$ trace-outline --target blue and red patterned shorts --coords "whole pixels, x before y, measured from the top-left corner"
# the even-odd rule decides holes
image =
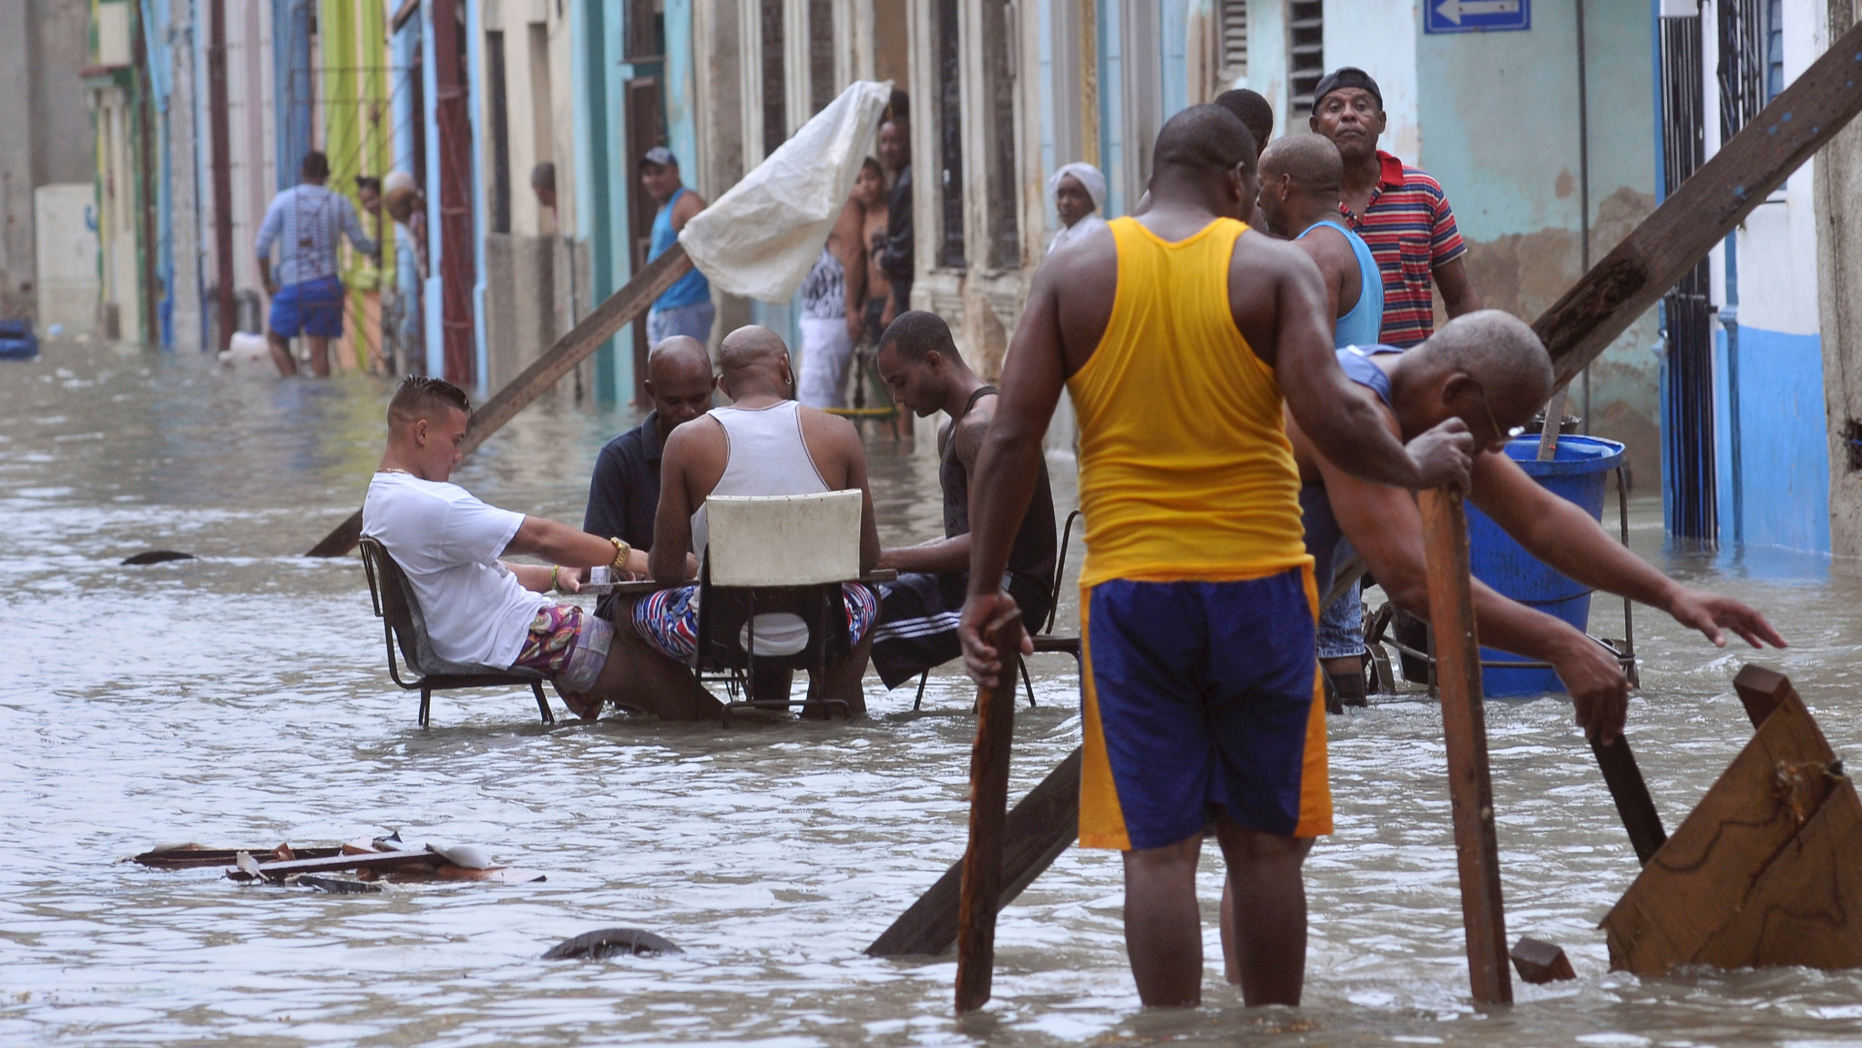
[[[574,605],[552,604],[540,609],[530,627],[521,652],[512,667],[537,670],[547,674],[558,691],[568,701],[578,700],[594,686],[606,661],[614,629],[609,622]]]
[[[697,585],[658,591],[634,604],[633,623],[640,636],[656,649],[676,661],[689,664],[696,649],[698,618]],[[879,604],[873,590],[859,583],[843,583],[842,590],[848,621],[850,643],[856,645],[865,637],[877,616]],[[762,622],[779,616],[758,614],[759,636],[756,645],[758,654],[788,654],[782,651],[771,652],[765,645]]]

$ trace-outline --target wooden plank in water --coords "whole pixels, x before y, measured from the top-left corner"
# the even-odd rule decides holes
[[[261,875],[270,878],[279,878],[298,873],[320,873],[347,870],[377,870],[401,867],[451,865],[441,855],[425,850],[413,851],[404,851],[338,855],[329,857],[260,863],[258,869]],[[238,870],[228,870],[228,877],[235,880],[250,880],[250,875]]]
[[[1666,841],[1667,836],[1626,737],[1621,734],[1609,745],[1593,740],[1590,744],[1640,863],[1646,865]]]
[[[1007,906],[1077,839],[1082,750],[1078,747],[1008,812],[1005,829],[1002,880],[997,905],[998,912]],[[963,863],[960,859],[864,951],[870,956],[885,957],[941,954],[956,941]]]
[[[1419,493],[1426,559],[1426,577],[1437,662],[1437,680],[1441,703],[1472,996],[1480,1004],[1501,1004],[1513,1001],[1484,717],[1481,671],[1472,600],[1467,524],[1460,492],[1440,488]]]
[[[519,374],[473,412],[460,451],[468,456],[477,446],[550,388],[615,333],[645,311],[669,286],[692,269],[692,262],[677,242],[644,267]],[[361,535],[361,513],[359,509],[305,554],[314,557],[342,557],[355,548]]]
[[[979,1008],[989,1000],[992,986],[994,933],[1002,878],[1008,778],[1018,678],[1014,667],[1023,632],[1019,610],[1011,610],[990,623],[984,636],[1000,655],[1002,667],[994,686],[980,690],[977,729],[972,751],[969,834],[961,881],[958,929],[958,952],[955,1001],[958,1014]]]
[[[1837,758],[1798,696],[1788,693],[1697,806],[1642,871],[1604,921],[1612,968],[1653,975],[1678,965],[1703,961],[1711,942],[1749,903],[1773,862],[1802,849],[1799,834],[1843,779],[1829,774]],[[1722,960],[1739,952],[1722,937],[1711,955]]]
[[[1734,681],[1735,688],[1755,730],[1760,728],[1773,711],[1783,702],[1786,695],[1796,697],[1795,691],[1785,674],[1753,663],[1742,668]]]

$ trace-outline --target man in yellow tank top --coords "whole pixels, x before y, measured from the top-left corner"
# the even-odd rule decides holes
[[[1002,656],[982,642],[979,627],[1014,603],[995,589],[1040,464],[1041,438],[1064,384],[1072,396],[1080,427],[1080,501],[1087,525],[1081,608],[1085,652],[1080,843],[1124,852],[1126,941],[1134,976],[1146,1005],[1199,1004],[1203,965],[1194,874],[1205,829],[1212,823],[1235,885],[1242,986],[1247,1004],[1298,1003],[1303,979],[1306,926],[1301,864],[1314,836],[1331,830],[1323,705],[1316,662],[1313,564],[1303,546],[1296,471],[1281,415],[1283,404],[1333,463],[1368,480],[1411,488],[1467,483],[1472,437],[1456,418],[1403,446],[1383,427],[1377,409],[1349,382],[1334,357],[1325,285],[1316,267],[1300,249],[1252,232],[1238,220],[1256,197],[1253,142],[1240,120],[1223,108],[1204,104],[1178,114],[1158,133],[1149,212],[1122,219],[1051,256],[1037,276],[1005,364],[999,404],[972,484],[972,584],[960,629],[971,674],[986,684],[1002,671]]]

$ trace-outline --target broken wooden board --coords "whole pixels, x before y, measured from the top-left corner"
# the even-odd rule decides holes
[[[1709,964],[1724,967],[1801,964],[1822,967],[1862,965],[1862,874],[1854,868],[1862,855],[1862,806],[1818,726],[1794,691],[1786,687],[1769,691],[1778,701],[1755,735],[1649,863],[1603,922],[1613,969],[1653,975],[1682,964]]]
[[[1077,839],[1082,750],[1078,746],[1008,813],[1004,834],[1004,849],[997,909],[1005,908],[1042,872]],[[957,936],[963,863],[960,859],[864,951],[870,956],[887,957],[940,954],[951,947]]]
[[[1575,973],[1562,949],[1554,944],[1525,936],[1511,950],[1510,957],[1517,972],[1523,981],[1536,984],[1575,979]]]
[[[340,847],[318,847],[298,848],[282,843],[272,848],[257,847],[228,849],[207,848],[194,844],[161,847],[136,855],[129,860],[155,869],[184,869],[228,866],[234,864],[239,853],[243,851],[257,857],[269,857],[277,860],[324,858],[342,854]]]

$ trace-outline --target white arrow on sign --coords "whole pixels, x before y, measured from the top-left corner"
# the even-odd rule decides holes
[[[1486,15],[1517,14],[1520,9],[1520,0],[1443,0],[1435,9],[1451,23],[1459,25],[1463,15]]]

